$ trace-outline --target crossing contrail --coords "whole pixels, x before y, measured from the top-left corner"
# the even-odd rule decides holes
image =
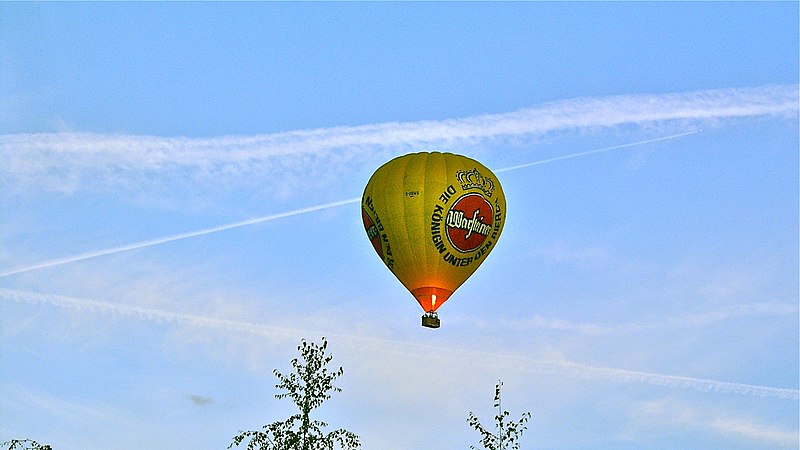
[[[243,321],[175,312],[160,309],[73,297],[0,288],[0,299],[29,304],[44,304],[63,308],[129,317],[156,322],[167,322],[239,333],[248,333],[272,339],[293,339],[297,337],[312,334],[324,335],[355,344],[362,353],[366,342],[381,350],[375,354],[395,353],[448,355],[453,358],[462,358],[474,364],[479,361],[504,362],[522,371],[573,377],[592,380],[602,380],[617,383],[636,383],[709,392],[796,401],[800,396],[800,390],[756,385],[699,378],[638,371],[618,368],[589,365],[559,358],[536,359],[518,355],[502,354],[471,349],[459,349],[371,336],[324,332],[282,327]]]
[[[293,210],[245,220],[165,237],[151,239],[109,248],[45,261],[22,267],[4,270],[0,274],[0,278],[46,268],[54,267],[84,260],[141,249],[172,242],[216,233],[232,229],[271,221],[360,202],[360,198],[347,199]],[[702,129],[693,131],[607,147],[555,157],[494,170],[498,173],[506,172],[554,162],[596,154],[625,148],[629,148],[678,138],[702,132]]]
[[[607,147],[576,153],[536,161],[494,170],[495,173],[500,173],[550,163],[568,159],[586,156],[594,154],[606,152],[619,149],[643,145],[656,142],[664,141],[690,135],[702,132],[702,130],[696,130],[688,132],[640,141]]]
[[[0,272],[0,277],[4,277],[25,272],[67,264],[74,262],[130,251],[172,242],[215,233],[246,226],[331,208],[353,203],[360,202],[360,198],[356,198],[313,206],[265,216],[184,233],[142,241],[101,250],[94,251],[46,261],[25,267]]]

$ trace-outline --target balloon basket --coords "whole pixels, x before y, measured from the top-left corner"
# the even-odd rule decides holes
[[[429,311],[422,316],[422,327],[435,328],[440,328],[440,319],[435,311]]]

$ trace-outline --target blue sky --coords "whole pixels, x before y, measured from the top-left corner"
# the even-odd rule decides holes
[[[26,436],[62,449],[225,448],[237,432],[289,417],[290,402],[275,399],[273,368],[287,371],[300,338],[328,337],[335,363],[344,366],[343,389],[320,410],[319,418],[360,434],[365,449],[402,450],[456,449],[478,444],[478,435],[465,424],[470,410],[489,424],[494,384],[504,380],[503,404],[515,416],[532,411],[522,448],[776,448],[798,448],[798,6],[792,3],[552,3],[0,3],[0,440]],[[507,224],[492,256],[439,311],[443,327],[435,331],[419,327],[420,307],[378,260],[362,228],[358,200],[373,170],[395,156],[424,149],[465,153],[497,171],[508,201]]]

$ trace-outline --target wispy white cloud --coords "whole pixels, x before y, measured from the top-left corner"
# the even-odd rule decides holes
[[[596,98],[581,98],[551,103],[507,113],[437,121],[397,122],[293,131],[261,135],[202,138],[68,133],[13,134],[0,136],[0,149],[4,162],[0,169],[0,179],[9,184],[14,183],[73,191],[90,182],[125,184],[131,176],[138,177],[179,170],[194,177],[214,180],[240,178],[243,174],[281,172],[283,177],[323,167],[329,172],[337,172],[330,167],[343,163],[352,164],[355,160],[381,158],[414,148],[445,147],[491,141],[497,139],[531,136],[566,130],[604,129],[626,125],[647,125],[678,122],[691,129],[730,118],[794,114],[798,109],[798,85],[772,85],[748,88],[731,88],[668,94],[626,95]]]
[[[763,446],[787,448],[792,448],[796,446],[800,437],[797,431],[761,422],[745,417],[722,414],[718,411],[706,410],[698,406],[671,399],[663,399],[649,401],[642,404],[636,411],[638,418],[646,420],[648,428],[660,424],[679,427],[691,430],[701,430],[721,435],[736,440],[745,440],[748,446],[763,448]]]
[[[733,305],[708,312],[689,315],[667,320],[665,326],[703,326],[738,317],[765,316],[797,316],[799,309],[797,305],[786,304],[782,303],[754,303],[750,304],[745,304]]]
[[[6,397],[0,403],[4,405],[4,410],[18,409],[21,405],[44,414],[61,417],[75,423],[122,423],[131,428],[136,425],[132,419],[117,409],[107,404],[89,403],[78,400],[67,400],[44,393],[40,391],[35,391],[23,385],[3,385]]]
[[[789,447],[798,445],[800,442],[800,434],[796,431],[784,429],[775,426],[737,417],[723,417],[715,417],[710,423],[710,426],[722,433],[729,435],[735,435],[761,442]]]
[[[537,359],[522,355],[493,353],[472,349],[444,348],[416,342],[407,342],[381,337],[332,332],[323,330],[312,330],[288,328],[242,321],[166,311],[159,309],[57,295],[30,292],[0,288],[0,298],[10,301],[32,304],[45,304],[59,307],[159,322],[165,322],[198,327],[211,328],[230,333],[249,333],[277,340],[292,340],[304,336],[324,335],[342,342],[354,344],[362,355],[368,346],[378,355],[405,353],[417,355],[422,354],[446,355],[459,361],[468,361],[473,365],[481,361],[490,361],[492,365],[503,363],[519,371],[550,374],[619,383],[634,383],[711,392],[791,400],[800,399],[800,390],[772,387],[647,372],[582,364],[559,357]]]
[[[474,326],[481,329],[500,326],[506,329],[519,331],[537,329],[579,334],[591,336],[614,335],[624,335],[659,330],[706,326],[736,318],[761,316],[770,317],[797,317],[800,312],[800,308],[796,305],[776,302],[772,303],[757,303],[732,305],[705,312],[684,315],[652,321],[605,325],[601,324],[576,322],[539,316],[535,316],[527,318],[507,319],[493,318],[491,323],[477,319],[461,317],[450,317],[450,323],[470,323]]]

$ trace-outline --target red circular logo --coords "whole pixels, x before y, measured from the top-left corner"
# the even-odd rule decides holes
[[[448,212],[445,220],[447,237],[451,245],[456,249],[464,253],[468,253],[477,249],[482,245],[492,229],[494,213],[492,205],[481,195],[477,193],[469,193],[462,196],[455,201]]]

